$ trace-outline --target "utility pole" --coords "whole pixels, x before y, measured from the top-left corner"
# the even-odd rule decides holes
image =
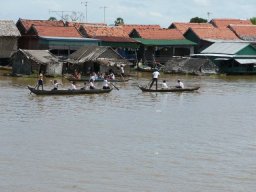
[[[61,11],[49,10],[49,13],[55,13],[60,16],[62,20],[65,20],[64,15],[64,13],[70,13],[73,11]]]
[[[83,3],[86,9],[86,24],[87,22],[87,10],[88,2],[86,0],[85,2],[81,2],[82,5]]]
[[[106,8],[108,7],[104,6],[99,8],[102,8],[104,11],[104,25],[105,23],[106,16],[105,18],[106,11]]]
[[[210,20],[210,16],[212,13],[211,12],[207,12],[208,19],[208,23]]]

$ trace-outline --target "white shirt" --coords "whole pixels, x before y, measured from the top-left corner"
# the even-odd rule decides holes
[[[112,80],[115,80],[115,76],[114,73],[111,73],[110,76]]]
[[[58,89],[58,87],[59,83],[54,83],[54,88]]]
[[[90,80],[91,80],[95,81],[96,79],[96,78],[93,74],[90,78]]]
[[[72,84],[71,83],[71,88],[72,90],[76,90],[77,89],[76,85]]]
[[[90,82],[90,87],[95,87],[93,83],[94,82]]]
[[[168,87],[166,83],[167,82],[163,82],[162,84],[162,88],[165,89],[169,88]]]
[[[109,87],[109,85],[108,80],[104,79],[103,84],[104,87]]]
[[[178,86],[181,86],[179,87],[184,88],[184,84],[180,81],[179,83],[178,81]]]
[[[153,78],[159,78],[157,77],[161,74],[157,71],[156,71],[154,72],[153,73]]]
[[[125,67],[121,66],[121,73],[124,73],[124,68]]]

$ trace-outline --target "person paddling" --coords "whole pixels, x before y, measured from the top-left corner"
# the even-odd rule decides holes
[[[155,70],[152,74],[152,81],[149,88],[150,90],[153,85],[155,81],[156,84],[156,89],[157,91],[158,83],[158,78],[160,75],[159,71],[156,69]]]

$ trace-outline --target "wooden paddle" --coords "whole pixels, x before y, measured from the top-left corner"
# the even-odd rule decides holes
[[[119,88],[114,85],[113,83],[109,82],[113,87],[119,91]]]

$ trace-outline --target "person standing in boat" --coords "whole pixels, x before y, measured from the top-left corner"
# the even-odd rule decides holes
[[[43,91],[43,75],[44,74],[40,73],[39,78],[37,82],[37,84],[35,88],[37,88],[38,91],[39,87],[41,87]]]
[[[179,88],[183,89],[184,87],[183,81],[182,83],[178,78],[176,88]]]
[[[158,78],[160,75],[159,71],[156,69],[152,74],[152,81],[149,88],[150,90],[153,85],[155,81],[156,84],[156,89],[157,91],[158,83]]]

